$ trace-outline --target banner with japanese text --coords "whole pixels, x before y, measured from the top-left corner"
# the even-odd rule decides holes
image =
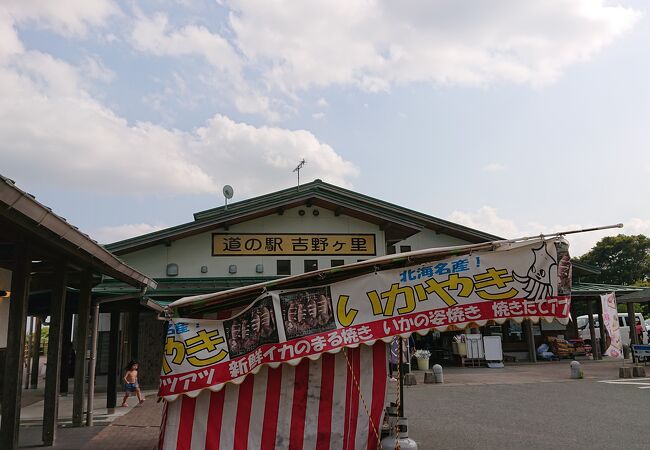
[[[616,297],[614,293],[601,295],[602,310],[605,334],[606,350],[604,354],[613,358],[623,358],[623,348],[618,317]]]
[[[387,270],[382,270],[322,286],[282,291],[269,291],[257,299],[241,313],[227,320],[175,319],[169,324],[161,380],[160,395],[170,399],[184,392],[194,396],[207,387],[217,391],[226,382],[240,383],[248,373],[257,373],[264,364],[275,368],[282,363],[296,364],[304,357],[315,359],[325,352],[337,352],[342,348],[374,343],[378,338],[386,341],[397,335],[424,334],[433,329],[444,331],[464,328],[471,324],[483,325],[490,321],[501,323],[511,318],[519,322],[524,319],[568,322],[570,307],[571,269],[567,240],[561,239],[544,240],[538,239],[514,244],[508,243],[498,246],[496,250],[465,253],[428,263]]]

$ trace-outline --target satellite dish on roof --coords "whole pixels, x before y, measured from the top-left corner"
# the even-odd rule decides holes
[[[227,205],[228,199],[230,199],[233,197],[234,191],[231,185],[225,185],[222,191],[225,198],[225,207],[227,210]]]

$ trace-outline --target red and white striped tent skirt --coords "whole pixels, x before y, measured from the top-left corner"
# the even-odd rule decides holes
[[[195,399],[184,395],[165,405],[159,445],[159,449],[301,449],[320,450],[377,449],[387,390],[387,345],[380,341],[372,346],[361,345],[357,348],[347,348],[336,354],[326,354],[314,361],[305,358],[296,366],[284,364],[274,369],[265,367],[256,374],[248,376],[240,385],[229,384],[217,393],[205,389]]]

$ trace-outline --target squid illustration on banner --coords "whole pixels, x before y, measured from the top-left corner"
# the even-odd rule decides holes
[[[335,353],[344,348],[373,343],[378,340],[389,341],[396,335],[407,336],[414,332],[424,334],[432,330],[462,329],[473,323],[481,326],[490,321],[501,323],[509,319],[520,322],[524,319],[568,322],[570,308],[571,266],[566,239],[554,238],[502,244],[492,251],[460,252],[454,256],[427,263],[378,271],[325,285],[300,289],[265,292],[240,314],[227,320],[186,319],[176,318],[169,324],[164,353],[160,395],[172,399],[181,394],[197,395],[203,389],[219,390],[228,382],[241,383],[247,374],[256,373],[264,366],[276,367],[282,363],[297,364],[304,356],[314,360],[325,352]]]

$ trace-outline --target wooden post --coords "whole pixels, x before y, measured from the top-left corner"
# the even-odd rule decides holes
[[[138,360],[139,330],[139,310],[129,311],[129,317],[128,321],[129,325],[129,348],[130,360]]]
[[[120,324],[120,312],[111,312],[110,323],[109,346],[108,375],[107,373],[107,399],[106,408],[116,408],[117,390],[117,385],[119,353],[119,344],[120,332],[119,328]]]
[[[42,325],[40,316],[35,316],[34,319],[35,323],[34,344],[34,351],[32,357],[31,381],[30,379],[32,389],[37,389],[38,385],[38,381],[40,362],[41,337]]]
[[[84,392],[86,361],[86,357],[88,345],[88,328],[90,317],[90,309],[92,286],[92,275],[88,273],[83,274],[79,293],[78,312],[78,323],[76,333],[75,373],[73,397],[73,426],[77,427],[82,426],[83,420],[83,412]]]
[[[11,289],[11,296],[9,302],[9,326],[7,332],[7,347],[5,363],[0,432],[0,449],[13,450],[18,447],[21,397],[24,356],[25,333],[28,304],[29,281],[31,264],[29,249],[23,245],[16,245],[14,250],[16,260],[12,270]]]
[[[600,359],[600,354],[599,349],[597,345],[595,329],[593,314],[593,310],[592,299],[587,299],[587,310],[591,341],[592,353],[594,360]]]
[[[601,360],[607,349],[607,338],[608,334],[605,325],[603,317],[603,307],[602,302],[599,298],[597,301],[598,307],[598,318],[600,334],[600,358]]]
[[[90,352],[90,358],[88,364],[88,390],[86,414],[86,426],[93,426],[94,394],[96,361],[99,315],[99,303],[92,304],[92,319],[91,332],[92,334]]]
[[[537,362],[536,350],[533,331],[532,328],[532,322],[529,318],[524,321],[524,327],[527,344],[529,356],[529,362]]]
[[[66,311],[64,318],[63,326],[62,349],[60,372],[60,393],[67,396],[69,389],[70,358],[72,350],[71,336],[72,332],[73,314]]]
[[[56,263],[55,276],[50,305],[50,322],[48,344],[46,377],[45,384],[42,443],[47,446],[53,445],[56,433],[58,414],[58,405],[61,368],[62,346],[65,310],[67,277],[66,270],[66,264],[63,260]]]

